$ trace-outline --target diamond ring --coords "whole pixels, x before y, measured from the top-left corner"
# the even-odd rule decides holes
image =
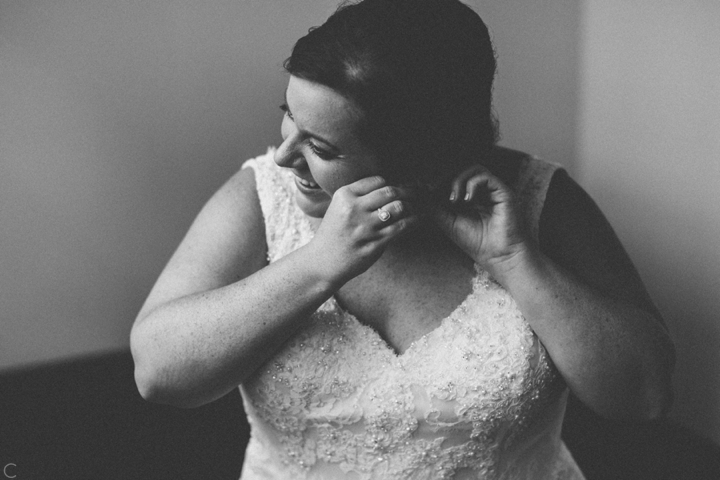
[[[391,216],[390,212],[387,211],[381,208],[380,207],[377,211],[377,213],[379,218],[382,222],[386,222],[390,220]]]

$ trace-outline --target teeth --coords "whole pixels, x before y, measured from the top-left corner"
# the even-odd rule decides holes
[[[298,179],[299,183],[308,188],[318,188],[318,185],[315,183],[298,177]]]

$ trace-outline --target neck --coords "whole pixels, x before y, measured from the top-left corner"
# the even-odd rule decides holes
[[[389,244],[379,262],[395,263],[400,262],[431,262],[444,259],[453,258],[462,263],[470,263],[469,257],[464,253],[444,234],[433,224],[426,220],[417,227],[407,232]],[[314,231],[323,220],[319,218],[307,217]]]

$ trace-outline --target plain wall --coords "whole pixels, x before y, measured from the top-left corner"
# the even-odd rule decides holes
[[[652,295],[666,319],[677,347],[678,359],[675,380],[676,403],[671,415],[720,443],[720,3],[714,0],[660,1],[588,0],[582,13],[582,37],[579,147],[576,165],[579,181],[587,188],[610,219],[638,267]]]
[[[248,158],[279,142],[280,105],[286,80],[281,64],[296,39],[333,11],[336,1],[184,0],[169,2],[15,0],[0,5],[0,370],[66,357],[127,347],[131,323],[155,279],[205,200]],[[636,63],[624,42],[636,42],[635,27],[648,38],[658,34],[642,23],[640,2],[626,8],[632,15],[623,19],[599,2],[514,0],[505,2],[469,1],[489,24],[500,60],[495,95],[504,144],[565,164],[594,195],[616,225],[678,337],[681,359],[677,410],[684,421],[718,438],[717,377],[708,381],[707,373],[715,366],[709,345],[717,345],[720,335],[712,326],[715,297],[709,294],[718,270],[708,264],[711,228],[702,211],[717,220],[717,202],[692,203],[692,191],[712,195],[708,178],[690,188],[679,205],[668,194],[655,209],[658,191],[647,179],[660,176],[668,183],[680,160],[667,155],[614,172],[608,166],[606,143],[617,135],[614,116],[624,116],[622,157],[612,156],[615,162],[647,153],[644,148],[630,148],[641,134],[651,144],[643,106],[605,106],[606,81],[635,72]],[[691,236],[683,230],[705,231],[703,253],[690,268],[680,261],[689,251],[672,247],[674,239],[647,218],[645,212],[662,212],[669,202],[695,214],[670,220],[676,236]],[[654,106],[653,122],[673,147],[689,143],[670,127],[676,118],[661,103]],[[609,21],[622,37],[609,39],[625,62],[604,71],[605,35],[601,21]],[[717,147],[708,134],[694,151],[703,150],[706,170]],[[711,106],[697,101],[706,121],[719,121]],[[717,63],[689,62],[707,76]],[[689,3],[699,12],[717,11],[713,3]],[[698,121],[683,128],[694,135],[707,122]],[[641,90],[649,79],[639,74],[632,85]],[[653,98],[664,90],[657,86],[641,93]],[[705,395],[697,412],[694,396]],[[694,83],[684,95],[695,99]],[[688,27],[700,22],[700,18],[688,17]],[[683,158],[697,167],[697,156]],[[699,349],[697,338],[710,339]],[[690,318],[676,322],[677,312]],[[653,231],[652,242],[642,241]]]
[[[0,220],[0,369],[127,346],[131,324],[155,279],[205,200],[238,168],[242,160],[262,153],[279,139],[280,109],[286,79],[281,66],[296,39],[334,10],[335,1],[281,2],[224,0],[211,2],[184,0],[170,2],[21,0],[0,3]]]

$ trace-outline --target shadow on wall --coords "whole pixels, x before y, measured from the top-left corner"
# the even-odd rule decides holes
[[[608,185],[598,200],[623,206],[623,216],[614,222],[654,299],[664,316],[677,350],[677,362],[674,379],[675,402],[671,416],[718,441],[720,393],[720,379],[715,372],[720,362],[720,350],[716,341],[720,336],[720,313],[717,308],[718,272],[713,272],[713,267],[717,267],[715,259],[693,253],[706,251],[708,245],[715,245],[718,240],[710,237],[706,218],[691,215],[670,218],[666,209],[650,197],[629,189]],[[658,224],[674,230],[677,235],[657,234]],[[676,252],[672,256],[664,252]]]
[[[720,2],[669,2],[606,0],[584,0],[582,18],[581,108],[579,126],[578,170],[580,183],[594,196],[618,232],[667,321],[678,351],[675,378],[676,401],[671,416],[720,443],[720,250],[717,243],[720,236],[720,114],[720,64],[717,53],[720,49]]]

